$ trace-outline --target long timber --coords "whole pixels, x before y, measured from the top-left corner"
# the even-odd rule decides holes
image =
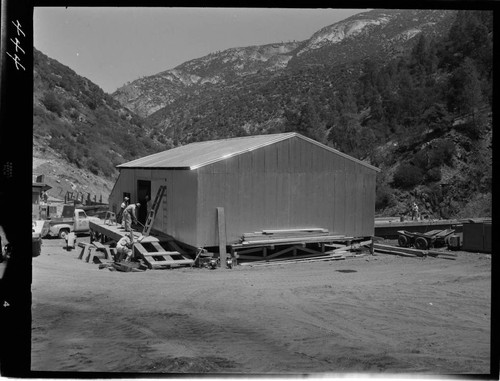
[[[98,223],[93,221],[89,221],[89,226],[91,230],[107,237],[113,240],[118,241],[126,235],[129,235],[130,233],[125,231],[125,229],[118,224],[106,224],[103,222]],[[138,231],[133,231],[134,238],[139,238],[142,236],[141,242],[158,242],[168,240],[168,238],[164,238],[160,239],[155,236],[144,236]]]

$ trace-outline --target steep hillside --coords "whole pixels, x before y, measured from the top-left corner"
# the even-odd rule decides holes
[[[448,30],[453,19],[454,11],[428,10],[375,10],[358,14],[347,19],[326,27],[313,34],[311,38],[303,43],[290,61],[290,67],[299,67],[305,65],[325,64],[334,65],[356,61],[368,57],[384,60],[392,58],[396,55],[407,51],[412,45],[412,39],[419,34],[423,33],[429,36],[434,35],[441,35]]]
[[[63,198],[67,191],[89,192],[93,195],[107,197],[117,175],[115,165],[151,153],[171,147],[168,141],[159,142],[154,136],[154,132],[144,120],[125,108],[89,80],[78,75],[74,71],[34,49],[33,148],[33,173],[46,175],[46,182],[54,188],[48,192],[51,196]]]
[[[165,71],[158,74],[137,80],[118,89],[113,93],[113,97],[121,103],[140,115],[147,116],[164,107],[171,104],[177,99],[187,95],[197,96],[200,91],[206,91],[210,85],[227,85],[241,77],[261,72],[269,74],[284,68],[292,57],[290,53],[297,47],[299,43],[282,43],[268,45],[229,49],[222,52],[213,53],[200,59],[191,60],[178,66],[174,69]]]
[[[297,77],[302,76],[301,71],[315,66],[324,67],[334,67],[340,65],[352,66],[366,57],[383,61],[408,50],[415,41],[414,37],[421,33],[429,35],[440,35],[448,30],[453,19],[454,11],[411,10],[375,10],[353,16],[345,20],[319,30],[310,39],[300,42],[278,43],[269,45],[234,48],[189,61],[173,69],[136,80],[118,89],[112,96],[123,105],[143,116],[148,116],[164,107],[170,106],[177,100],[203,103],[205,95],[236,88],[255,87],[260,81],[264,85],[268,82],[269,76],[278,77],[282,75],[288,77],[298,70]]]

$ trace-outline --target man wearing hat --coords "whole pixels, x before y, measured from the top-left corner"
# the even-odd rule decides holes
[[[121,202],[120,210],[117,215],[116,217],[117,221],[117,223],[121,224],[122,222],[123,213],[125,209],[129,204],[129,199],[128,197],[124,197],[124,199],[122,203]]]
[[[127,232],[131,231],[131,226],[132,222],[137,223],[137,208],[141,207],[140,206],[140,203],[134,203],[136,204],[131,204],[126,207],[123,212],[123,217],[125,229]]]

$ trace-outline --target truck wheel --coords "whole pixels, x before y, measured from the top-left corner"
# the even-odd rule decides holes
[[[399,246],[404,247],[405,247],[409,246],[409,242],[407,237],[403,235],[399,235],[398,240],[398,242]]]
[[[428,249],[428,243],[426,239],[422,237],[418,237],[415,242],[415,247],[420,250],[424,250]]]
[[[69,229],[61,229],[58,234],[59,238],[64,239],[66,238],[67,234],[69,234]]]

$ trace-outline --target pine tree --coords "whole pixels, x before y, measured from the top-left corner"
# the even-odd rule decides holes
[[[453,73],[450,79],[449,108],[465,114],[472,114],[473,118],[476,116],[479,108],[483,103],[483,99],[481,91],[481,86],[475,64],[471,59],[466,58],[463,62]]]

